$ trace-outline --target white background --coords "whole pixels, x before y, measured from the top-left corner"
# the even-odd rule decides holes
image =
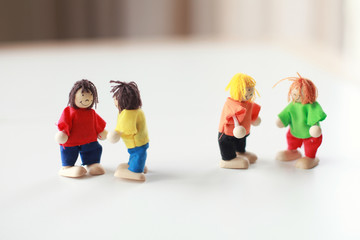
[[[359,84],[309,58],[303,53],[298,55],[282,47],[265,44],[246,44],[215,42],[162,42],[135,44],[117,42],[35,45],[0,48],[0,129],[1,133],[0,202],[0,239],[236,239],[360,239],[360,191],[358,121]],[[103,147],[102,163],[106,171],[106,175],[76,179],[60,177],[57,173],[61,166],[59,147],[52,139],[57,130],[55,125],[67,103],[69,92],[74,82],[83,78],[89,79],[97,86],[100,103],[95,111],[107,121],[107,130],[114,130],[117,113],[111,98],[109,80],[136,81],[140,88],[150,136],[147,165],[149,170],[145,184],[113,178],[117,164],[128,160],[127,150],[122,141],[114,145],[106,141],[101,143]],[[322,123],[324,140],[318,152],[319,166],[311,170],[295,169],[294,162],[286,163],[274,161],[275,152],[286,148],[285,129],[275,128],[276,115],[287,105],[287,94],[290,83],[285,81],[272,90],[273,84],[285,77],[296,76],[296,72],[312,80],[319,89],[319,102],[329,117]],[[223,90],[236,72],[244,72],[255,78],[261,97],[256,100],[262,107],[260,114],[263,121],[259,127],[253,127],[248,142],[247,150],[257,153],[259,160],[247,170],[232,170],[219,168],[220,155],[217,140],[217,129],[222,107],[228,94]]]

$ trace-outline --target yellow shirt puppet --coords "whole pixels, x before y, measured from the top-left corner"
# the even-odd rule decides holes
[[[112,92],[115,105],[118,110],[117,124],[115,130],[109,133],[109,141],[113,143],[117,142],[121,138],[122,138],[127,148],[130,155],[128,163],[123,163],[119,165],[114,175],[116,177],[124,178],[134,180],[145,181],[145,174],[147,171],[145,164],[147,156],[147,150],[149,146],[149,140],[145,117],[144,113],[141,108],[142,104],[139,91],[136,83],[132,82],[110,81],[110,83],[115,83],[116,85],[112,87],[111,94]]]

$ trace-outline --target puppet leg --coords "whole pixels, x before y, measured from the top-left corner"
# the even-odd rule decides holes
[[[122,168],[128,169],[129,168],[129,164],[127,163],[123,163],[119,164],[120,165],[117,167]],[[146,174],[148,171],[147,165],[146,167],[145,165],[143,173]]]
[[[145,164],[147,156],[146,150],[148,149],[149,145],[148,143],[142,146],[130,149],[128,149],[130,156],[129,161],[128,168],[124,168],[125,164],[120,164],[117,169],[114,175],[116,177],[118,177],[133,180],[141,181],[145,181],[145,176],[143,173],[145,169]]]
[[[59,171],[59,175],[66,177],[71,177],[75,178],[84,176],[87,173],[86,169],[80,166],[74,166],[78,157],[80,148],[78,146],[72,147],[66,147],[60,146],[61,157],[62,161],[62,166],[63,166]]]
[[[257,158],[258,159],[256,155],[253,153],[249,152],[245,150],[246,148],[246,141],[249,134],[244,137],[245,138],[237,139],[236,142],[235,146],[236,152],[236,156],[238,157],[247,158],[251,164],[256,162]]]
[[[251,164],[255,163],[258,158],[257,155],[251,152],[247,152],[249,151],[242,153],[238,152],[236,153],[238,157],[244,157],[248,159]]]
[[[236,150],[235,146],[238,139],[232,136],[224,135],[226,134],[219,133],[219,137],[218,140],[222,159],[220,162],[220,167],[225,168],[243,169],[247,169],[249,166],[249,161],[247,158],[240,156],[236,156]]]
[[[277,153],[276,159],[282,161],[290,161],[295,160],[301,158],[301,153],[296,149],[301,147],[303,143],[303,139],[300,139],[293,136],[289,130],[286,137],[287,139],[288,146],[288,150],[281,151]]]
[[[100,162],[102,151],[102,147],[97,141],[91,143],[80,146],[81,150],[80,151],[81,158],[84,166],[85,165],[86,165],[91,175],[101,175],[105,173],[105,169],[101,166]]]
[[[310,169],[318,165],[319,161],[319,160],[316,156],[317,149],[318,149],[322,142],[322,134],[320,137],[316,138],[314,138],[312,137],[304,140],[305,155],[306,157],[301,158],[298,160],[297,161],[295,165],[297,168],[306,169]]]

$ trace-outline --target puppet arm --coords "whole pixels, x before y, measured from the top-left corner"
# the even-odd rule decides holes
[[[114,130],[112,131],[110,131],[107,136],[108,136],[108,140],[112,143],[115,143],[119,141],[121,136],[121,132]]]
[[[282,128],[286,127],[285,126],[281,120],[279,119],[281,118],[277,118],[276,123],[277,127]]]
[[[257,119],[251,122],[253,123],[250,123],[254,126],[259,126],[261,122],[261,118],[259,117],[257,117]]]
[[[105,129],[100,133],[98,135],[98,139],[102,140],[106,140],[108,133],[109,132]]]
[[[317,125],[313,125],[311,128],[310,126],[309,133],[312,137],[317,138],[321,136],[322,132],[321,128],[319,128],[321,127]]]
[[[246,129],[242,126],[240,126],[238,120],[237,121],[236,116],[233,116],[234,123],[235,127],[234,126],[233,132],[234,136],[239,139],[244,137],[246,134]]]
[[[60,131],[56,133],[55,136],[55,141],[60,144],[62,144],[66,143],[68,139],[68,135],[62,131]]]
[[[58,131],[55,135],[55,141],[60,144],[63,144],[67,142],[69,137],[72,126],[72,116],[71,116],[69,107],[66,107],[63,111],[61,116],[57,125],[58,127],[59,133]]]

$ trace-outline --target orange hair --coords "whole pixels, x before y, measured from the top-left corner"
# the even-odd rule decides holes
[[[302,98],[302,104],[306,104],[310,103],[311,104],[315,102],[318,94],[317,89],[313,82],[311,80],[301,77],[299,73],[297,73],[299,77],[291,77],[285,78],[276,83],[273,87],[274,87],[280,82],[284,80],[288,80],[293,82],[290,87],[288,94],[288,101],[290,101],[291,97],[291,91],[295,89],[300,89],[299,94],[301,94]]]

